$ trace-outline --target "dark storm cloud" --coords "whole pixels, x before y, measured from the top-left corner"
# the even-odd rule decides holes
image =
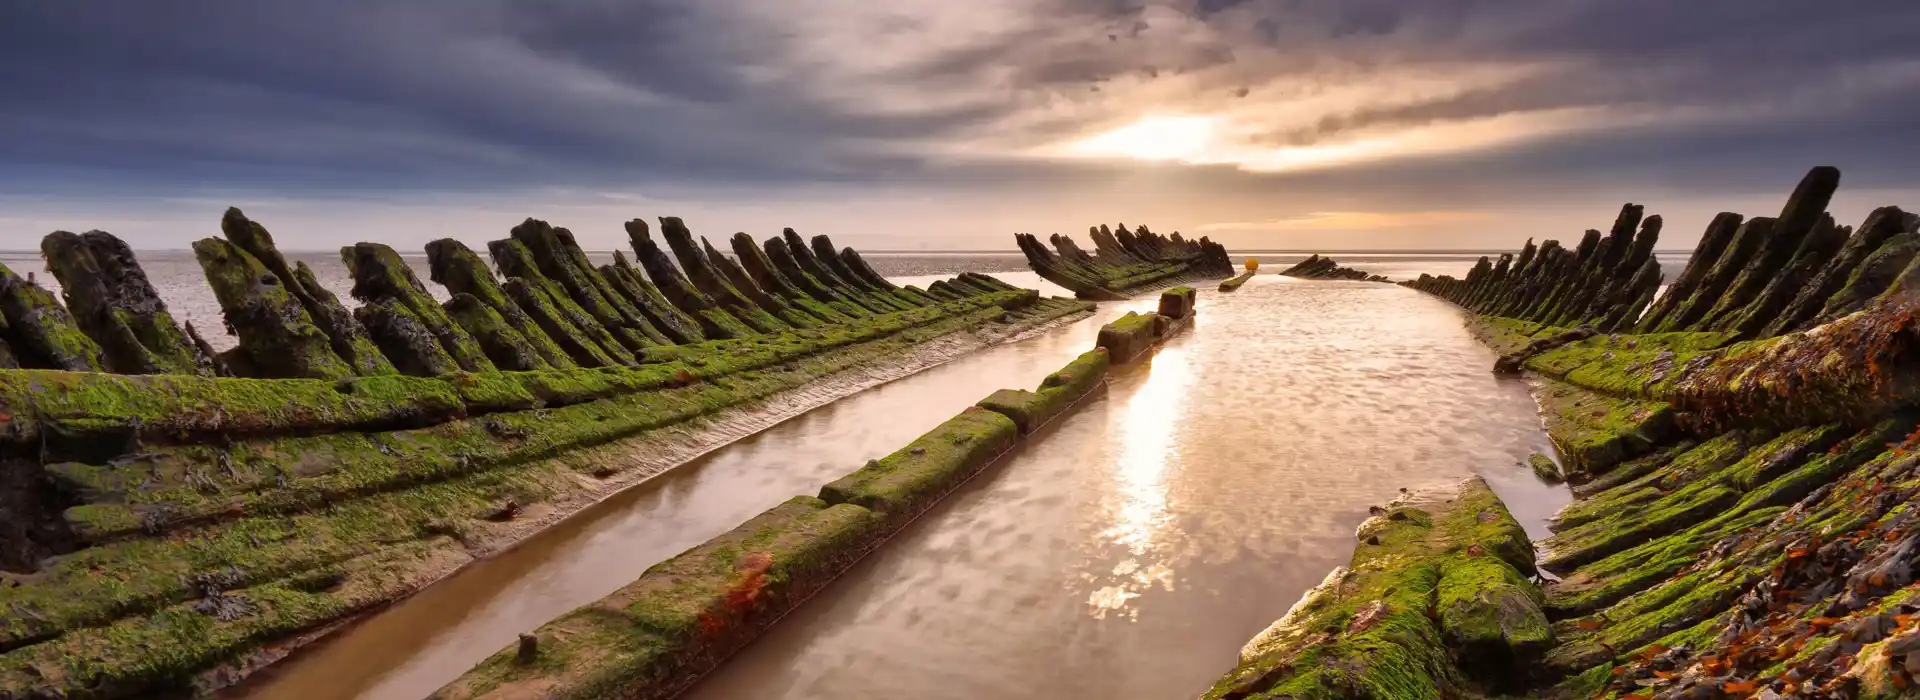
[[[0,185],[10,190],[245,186],[281,191],[613,187],[651,183],[754,185],[920,181],[990,187],[1007,175],[1071,182],[1110,176],[1111,168],[1007,157],[1009,150],[1080,136],[1139,110],[1202,106],[1230,99],[1284,99],[1410,73],[1446,76],[1453,66],[1528,66],[1524,74],[1429,97],[1340,105],[1266,128],[1255,140],[1279,147],[1335,142],[1356,133],[1561,110],[1600,110],[1623,125],[1404,164],[1361,165],[1308,175],[1250,175],[1216,167],[1191,169],[1196,182],[1235,178],[1250,191],[1280,183],[1398,183],[1434,169],[1471,167],[1493,180],[1653,171],[1714,186],[1728,166],[1797,168],[1824,157],[1892,180],[1920,148],[1912,138],[1920,94],[1920,4],[1905,0],[1847,2],[1598,0],[1186,0],[1170,4],[1101,0],[980,3],[979,13],[938,12],[943,3],[759,2],[752,0],[310,2],[188,0],[164,3],[10,2],[0,9]],[[1182,93],[1129,97],[1154,85],[1175,85]]]

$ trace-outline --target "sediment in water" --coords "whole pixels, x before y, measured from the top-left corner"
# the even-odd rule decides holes
[[[48,243],[83,323],[45,289],[0,268],[0,408],[0,611],[0,696],[122,698],[204,693],[238,680],[359,615],[399,598],[669,465],[605,458],[626,446],[700,437],[700,419],[817,404],[969,348],[1013,338],[1088,313],[1089,303],[1046,297],[981,275],[956,276],[937,299],[874,280],[853,251],[838,252],[841,267],[864,284],[817,287],[822,296],[864,309],[789,298],[793,323],[752,301],[775,295],[705,248],[703,280],[730,285],[751,307],[725,307],[703,294],[631,223],[646,270],[623,263],[593,269],[569,232],[532,219],[488,247],[504,280],[458,241],[429,244],[430,279],[447,287],[452,299],[439,304],[395,250],[371,241],[343,249],[362,307],[350,313],[301,266],[288,266],[261,225],[230,209],[222,223],[226,236],[197,242],[196,252],[239,346],[213,357],[198,330],[173,331],[132,256],[102,234],[54,234]],[[786,518],[830,529],[854,504]]]
[[[817,496],[799,496],[648,570],[639,579],[602,600],[577,609],[525,635],[535,640],[536,655],[526,654],[524,641],[499,652],[435,694],[438,700],[516,697],[657,699],[674,697],[944,498],[956,488],[992,466],[1005,453],[1101,387],[1111,366],[1109,349],[1099,346],[1045,379],[1035,391],[1002,389],[891,454],[870,462],[822,488]],[[1185,288],[1164,294],[1162,307],[1192,318],[1193,292]],[[998,280],[975,275],[981,284],[998,285]]]
[[[1380,575],[1398,576],[1390,590],[1368,595],[1368,578],[1343,570],[1305,599],[1210,697],[1444,698],[1466,692],[1565,698],[1910,698],[1920,666],[1920,509],[1919,393],[1920,293],[1909,247],[1920,221],[1892,207],[1876,210],[1856,233],[1822,212],[1840,183],[1837,169],[1809,171],[1777,217],[1717,216],[1666,297],[1654,300],[1661,279],[1649,256],[1658,221],[1629,204],[1605,238],[1594,230],[1572,251],[1550,240],[1495,263],[1484,259],[1463,279],[1427,276],[1403,284],[1447,299],[1475,313],[1469,328],[1503,356],[1495,370],[1526,375],[1578,498],[1549,523],[1553,535],[1539,543],[1539,566],[1562,577],[1528,592],[1508,610],[1541,610],[1550,626],[1518,676],[1488,679],[1449,662],[1479,658],[1471,646],[1444,634],[1446,608],[1392,600],[1425,590],[1425,553],[1373,561],[1365,527],[1354,570],[1373,562]],[[1373,640],[1353,628],[1370,618],[1375,597],[1387,611],[1412,610]]]

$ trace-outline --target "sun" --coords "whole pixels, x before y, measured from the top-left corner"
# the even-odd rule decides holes
[[[1084,155],[1101,156],[1121,156],[1144,160],[1182,160],[1198,155],[1213,144],[1218,118],[1206,116],[1170,116],[1160,115],[1145,117],[1131,124],[1084,139],[1075,144],[1073,150]]]

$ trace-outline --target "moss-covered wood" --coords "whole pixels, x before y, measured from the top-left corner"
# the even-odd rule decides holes
[[[106,371],[106,359],[99,345],[83,331],[67,309],[59,304],[52,293],[0,264],[0,317],[5,319],[5,339],[16,362],[22,367],[58,369],[72,371]]]
[[[456,294],[443,307],[448,316],[472,336],[496,367],[503,371],[529,371],[552,369],[551,365],[525,335],[509,323],[490,306],[470,294]],[[538,332],[537,326],[527,326],[531,331]]]
[[[46,464],[46,474],[79,500],[63,517],[88,547],[48,562],[21,586],[0,589],[0,606],[17,613],[0,624],[0,687],[75,697],[142,697],[184,687],[206,669],[406,594],[509,536],[511,523],[495,522],[502,503],[582,502],[605,472],[606,459],[585,457],[599,445],[667,427],[805,385],[821,376],[893,358],[923,342],[988,325],[1011,312],[1022,326],[1088,310],[1085,304],[1038,303],[1022,292],[995,292],[863,322],[682,346],[647,367],[348,378],[344,381],[240,380],[165,375],[127,376],[99,373],[21,372],[6,401],[37,420],[19,422],[11,437],[47,445],[46,432],[90,431],[82,446],[116,435],[122,448],[71,452],[73,460]],[[455,302],[491,310],[469,294]]]
[[[1034,391],[1003,389],[995,392],[977,404],[981,407],[1011,418],[1022,434],[1028,434],[1046,425],[1103,383],[1109,364],[1109,355],[1105,349],[1097,348],[1084,354],[1062,369],[1046,377]]]
[[[304,262],[289,267],[266,227],[246,217],[238,208],[229,208],[222,217],[221,228],[226,239],[251,255],[274,274],[307,311],[314,323],[326,334],[335,353],[361,376],[371,376],[395,373],[395,369],[336,295],[324,287]]]
[[[618,293],[622,294],[664,334],[677,344],[696,342],[706,339],[697,321],[668,301],[639,268],[633,266],[622,251],[616,251],[613,264],[600,267],[601,274]]]
[[[1358,528],[1353,559],[1308,593],[1282,618],[1247,644],[1236,667],[1212,687],[1203,698],[1316,699],[1431,698],[1490,696],[1524,687],[1531,680],[1532,664],[1552,646],[1555,638],[1541,607],[1539,591],[1526,579],[1533,573],[1532,551],[1524,532],[1484,481],[1474,477],[1452,490],[1411,495],[1380,508]]]
[[[125,243],[107,232],[91,231],[81,235],[58,230],[42,239],[41,251],[55,277],[60,280],[67,308],[83,331],[99,343],[111,371],[132,374],[203,374],[210,368],[176,324]]]
[[[564,293],[627,351],[637,352],[651,346],[670,343],[669,339],[653,326],[639,310],[600,276],[567,229],[553,227],[541,220],[529,219],[512,229],[512,239],[526,247],[531,260],[556,289]]]
[[[246,370],[264,378],[298,378],[343,379],[354,375],[353,367],[333,352],[331,338],[315,324],[303,305],[289,292],[283,282],[250,254],[224,239],[207,238],[193,244],[197,258],[221,306],[229,331],[238,337],[240,354],[246,358]]]
[[[634,353],[593,316],[583,309],[564,288],[545,276],[532,251],[520,240],[511,238],[489,242],[489,252],[502,274],[509,278],[503,287],[511,298],[580,365],[591,367],[634,363]]]
[[[356,317],[375,336],[376,342],[402,372],[410,371],[406,364],[412,363],[412,371],[420,371],[433,363],[425,360],[432,354],[417,350],[409,354],[405,364],[391,352],[402,345],[418,346],[418,339],[410,336],[411,329],[406,327],[409,319],[423,328],[461,370],[473,372],[488,372],[496,370],[482,348],[460,325],[453,322],[397,252],[383,244],[365,242],[341,248],[342,259],[355,279],[352,296],[370,305],[382,302],[403,313],[381,313],[376,315],[390,322],[385,327],[385,336],[356,311]]]
[[[525,697],[529,692],[552,698],[652,700],[670,698],[762,632],[766,627],[821,588],[875,543],[880,527],[872,513],[855,505],[829,505],[812,497],[796,497],[693,549],[650,568],[641,578],[599,602],[576,610],[532,632],[539,642],[537,657],[523,662],[517,648],[501,652],[433,696],[440,700]]]
[[[561,326],[550,319],[548,324],[542,324],[520,307],[499,284],[484,261],[463,243],[453,239],[439,239],[426,245],[429,264],[430,278],[447,289],[453,296],[468,295],[486,305],[510,327],[520,331],[524,339],[540,356],[547,366],[562,369],[577,366],[574,356],[546,330],[549,325]],[[563,328],[560,337],[570,337]]]

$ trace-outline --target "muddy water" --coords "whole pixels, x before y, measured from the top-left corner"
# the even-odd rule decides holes
[[[1350,553],[1352,531],[1370,505],[1410,489],[1485,474],[1531,529],[1568,499],[1563,490],[1541,486],[1519,461],[1546,444],[1524,385],[1496,380],[1487,371],[1494,357],[1463,332],[1457,310],[1429,297],[1385,284],[1302,282],[1264,274],[1233,295],[1203,292],[1198,325],[1145,364],[1118,372],[1107,391],[959,492],[690,693],[695,698],[1181,698],[1194,696],[1230,665],[1239,647]],[[905,443],[996,388],[1029,386],[1090,346],[1100,322],[1149,302],[1104,305],[1096,317],[1018,344],[995,348],[837,402],[714,453],[601,504],[515,549],[480,563],[294,660],[239,694],[248,698],[413,700],[431,692],[524,631],[626,584],[650,566],[796,494],[805,493]],[[1009,282],[1036,287],[1030,274],[1009,273]]]
[[[1234,295],[1203,294],[1197,328],[1163,348],[1150,364],[1118,373],[1107,393],[958,493],[691,692],[699,700],[742,698],[1097,698],[1171,700],[1196,696],[1232,664],[1240,647],[1348,556],[1367,506],[1390,498],[1401,487],[1420,488],[1483,473],[1532,526],[1566,500],[1565,491],[1541,486],[1518,460],[1545,446],[1531,400],[1520,383],[1498,381],[1487,372],[1494,357],[1462,331],[1458,313],[1436,300],[1384,284],[1303,282],[1262,275]]]

